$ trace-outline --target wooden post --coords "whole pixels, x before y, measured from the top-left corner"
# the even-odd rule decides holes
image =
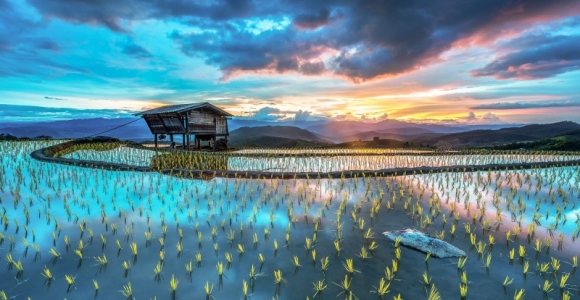
[[[155,136],[154,141],[155,139],[155,148],[158,148],[158,134],[153,135]]]

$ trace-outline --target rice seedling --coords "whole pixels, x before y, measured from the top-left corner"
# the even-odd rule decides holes
[[[327,288],[327,285],[324,284],[324,280],[320,280],[316,282],[313,282],[313,288],[315,292],[313,296],[314,297],[321,294],[323,290]]]
[[[560,279],[559,285],[560,289],[564,289],[562,288],[566,287],[566,283],[570,275],[570,273],[565,273],[564,275],[563,273]]]
[[[130,248],[132,253],[134,257],[136,257],[138,253],[138,248],[136,243],[134,242],[133,242],[130,244]]]
[[[123,261],[123,263],[121,264],[124,269],[124,277],[126,278],[128,275],[129,271],[131,267],[131,265],[129,261]]]
[[[353,264],[353,260],[351,259],[347,259],[345,260],[347,261],[343,262],[343,266],[348,273],[352,276],[353,276],[355,272],[358,273],[360,273],[360,271],[355,269]]]
[[[196,253],[195,257],[196,259],[197,266],[198,268],[201,267],[202,257],[201,253]]]
[[[281,270],[275,270],[274,273],[274,283],[279,286],[284,279],[282,276]]]
[[[295,255],[291,260],[291,261],[295,268],[295,272],[297,271],[299,267],[302,267],[302,265],[300,265],[298,256]]]
[[[364,260],[369,259],[367,258],[371,258],[370,257],[366,248],[367,247],[362,246],[360,252],[356,255],[358,256]]]
[[[343,294],[349,299],[354,298],[354,299],[358,299],[353,293],[350,288],[352,280],[352,278],[349,278],[348,275],[345,275],[344,279],[338,283],[333,282],[333,284],[334,284],[341,288],[342,290],[337,296],[337,297]]]
[[[217,262],[216,267],[218,274],[219,278],[221,279],[223,275],[224,271],[223,263],[221,262]]]
[[[51,271],[45,265],[44,268],[42,272],[41,273],[42,276],[45,277],[46,281],[49,283],[54,279]]]
[[[377,249],[378,247],[377,243],[374,241],[372,241],[369,246],[369,250],[372,254],[373,252],[373,251]]]
[[[124,297],[125,297],[128,299],[133,299],[133,292],[132,287],[130,282],[129,282],[125,285],[123,285],[123,290],[120,291]]]
[[[549,269],[550,265],[549,263],[539,263],[537,266],[537,268],[542,275],[546,273]]]
[[[192,272],[194,268],[193,266],[193,262],[191,259],[190,262],[185,264],[185,268],[188,276],[191,277]]]
[[[24,269],[22,265],[22,263],[20,259],[17,262],[13,263],[14,267],[16,268],[17,272],[16,278],[20,278],[22,276]]]
[[[95,290],[95,293],[98,293],[99,289],[99,286],[97,280],[93,279],[92,282],[93,282],[93,286]]]
[[[174,275],[173,273],[170,282],[170,286],[172,294],[172,298],[175,298],[176,292],[179,282],[179,280],[175,279]]]
[[[552,287],[552,282],[548,280],[545,280],[543,286],[541,285],[539,286],[540,288],[543,292],[545,296],[554,289]]]
[[[395,251],[395,257],[399,262],[401,258],[401,250],[398,246],[394,251]]]
[[[560,260],[557,259],[553,257],[551,257],[551,263],[553,270],[554,273],[557,273],[559,271],[560,267]]]
[[[206,295],[206,300],[209,300],[210,298],[214,299],[216,298],[212,295],[213,289],[213,285],[210,286],[208,281],[206,281],[206,284],[204,286],[204,291]]]
[[[425,286],[429,286],[431,283],[432,279],[429,275],[428,277],[428,273],[425,271],[422,275],[423,283]],[[465,272],[462,273],[465,274]]]
[[[70,292],[75,283],[75,277],[71,275],[65,275],[65,281],[66,281],[68,285],[67,292]]]
[[[512,284],[514,279],[509,277],[510,276],[506,276],[506,277],[503,282],[502,284],[503,284],[504,290],[505,292],[506,287],[511,284]]]
[[[49,253],[53,256],[53,260],[55,260],[61,257],[60,253],[54,248],[51,248],[49,251]]]
[[[79,260],[82,260],[83,258],[83,251],[80,249],[75,249],[74,252],[79,258]]]
[[[463,284],[460,284],[459,289],[460,287],[460,293],[461,299],[466,299],[467,297],[468,286]]]
[[[337,257],[338,256],[340,255],[341,247],[340,240],[335,240],[334,243],[335,248],[336,252]]]
[[[440,300],[442,299],[439,292],[438,291],[435,286],[436,285],[431,285],[431,289],[429,291],[427,299],[430,300]]]
[[[158,262],[153,270],[154,272],[154,279],[157,283],[158,282],[160,281],[162,277],[161,272],[163,268],[163,264],[159,262]],[[128,268],[125,268],[125,269],[127,272]],[[125,267],[125,265],[123,266]]]
[[[243,298],[241,299],[247,299],[249,296],[249,287],[247,282],[245,281],[247,280],[242,280],[242,288]]]
[[[510,262],[512,262],[514,258],[515,254],[515,250],[513,247],[509,252],[509,258]]]
[[[492,256],[491,253],[488,253],[486,257],[485,261],[484,265],[485,264],[486,269],[489,269],[491,261]]]
[[[462,270],[465,266],[466,260],[467,262],[467,257],[459,257],[458,260],[457,266],[458,270]]]
[[[562,295],[562,300],[570,300],[571,298],[571,294],[567,291],[565,291]]]
[[[181,256],[181,254],[183,250],[183,246],[181,241],[180,241],[176,244],[177,256],[179,259]]]
[[[525,256],[526,251],[524,246],[520,244],[518,253],[519,255],[519,259],[522,260]]]
[[[102,267],[106,267],[108,263],[108,261],[105,254],[101,257],[100,256],[94,257],[95,261]]]

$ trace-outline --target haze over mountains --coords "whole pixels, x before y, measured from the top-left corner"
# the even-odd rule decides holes
[[[243,119],[233,119],[229,121],[230,136],[229,141],[232,146],[310,147],[332,145],[349,142],[380,140],[365,146],[409,145],[414,146],[429,146],[441,148],[452,148],[475,147],[542,140],[564,135],[571,137],[578,136],[569,132],[580,130],[580,125],[573,122],[561,122],[550,124],[541,124],[523,125],[519,124],[489,125],[457,125],[423,124],[393,120],[388,120],[372,123],[367,123],[360,121],[307,121],[272,122]],[[129,118],[106,119],[96,118],[48,122],[0,123],[0,133],[10,134],[19,137],[49,136],[53,138],[78,138],[96,135],[104,135],[126,140],[142,141],[153,139],[152,135],[143,119]]]

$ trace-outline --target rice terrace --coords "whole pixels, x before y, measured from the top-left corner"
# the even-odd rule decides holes
[[[580,91],[580,2],[576,0],[453,1],[335,0],[320,1],[256,0],[118,0],[112,1],[0,0],[0,300],[76,299],[261,300],[343,300],[580,300]]]
[[[33,159],[29,154],[62,145],[64,141],[26,141],[2,142],[2,234],[0,238],[6,269],[3,277],[3,297],[60,298],[208,298],[215,299],[326,298],[369,299],[373,298],[434,299],[467,298],[484,292],[491,299],[520,299],[531,293],[566,299],[578,294],[575,275],[578,254],[575,241],[580,234],[580,215],[576,207],[579,196],[579,153],[504,151],[483,154],[472,151],[441,152],[370,149],[302,150],[267,149],[204,153],[139,147],[123,143],[90,139],[55,154],[68,164]],[[462,249],[467,255],[453,258],[436,258],[384,237],[382,232],[412,228]],[[116,166],[144,166],[147,161],[158,170],[116,170]],[[199,169],[201,161],[216,166],[212,169]],[[199,171],[213,176],[199,179]],[[162,172],[162,168],[174,168],[173,173]],[[399,168],[406,171],[388,172]]]

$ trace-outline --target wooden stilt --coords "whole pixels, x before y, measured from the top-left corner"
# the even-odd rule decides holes
[[[158,148],[158,134],[155,134],[155,139],[154,137],[155,143],[155,148]]]

